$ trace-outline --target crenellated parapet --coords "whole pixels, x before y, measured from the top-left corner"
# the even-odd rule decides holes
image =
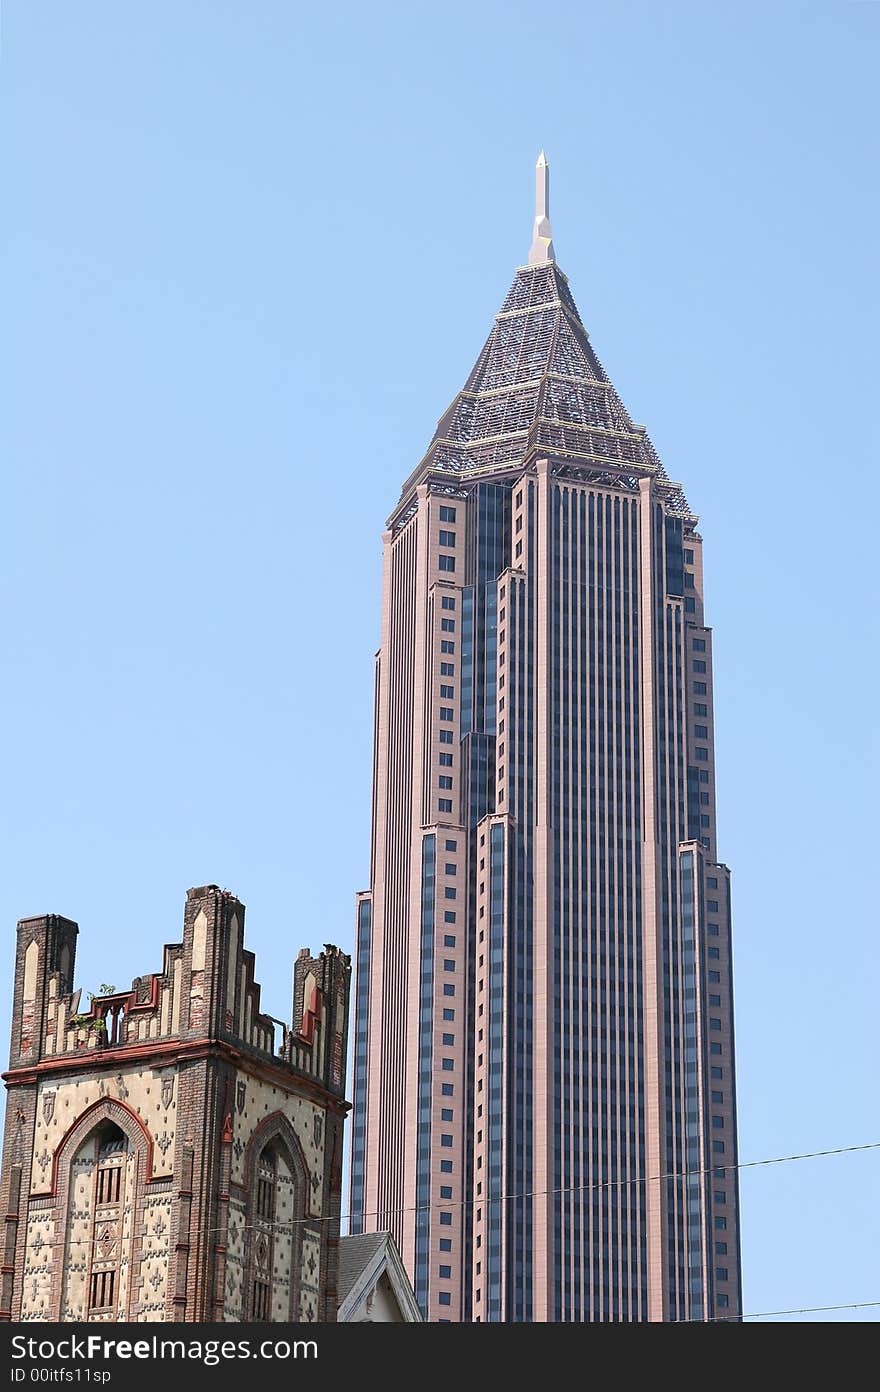
[[[188,890],[182,942],[164,945],[162,970],[134,977],[128,990],[97,991],[84,996],[83,988],[72,989],[78,924],[53,914],[19,921],[10,1066],[33,1064],[62,1056],[89,1057],[164,1041],[214,1038],[286,1063],[341,1093],[344,1081],[345,1010],[338,1001],[347,998],[349,965],[346,955],[330,945],[316,959],[304,948],[295,965],[294,1010],[291,1024],[276,1019],[261,1010],[261,985],[255,980],[255,954],[244,947],[245,906],[231,892],[212,885]]]

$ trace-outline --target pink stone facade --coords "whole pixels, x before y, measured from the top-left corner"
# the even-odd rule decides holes
[[[702,538],[679,486],[668,481],[642,428],[632,424],[590,346],[561,271],[541,263],[521,269],[467,385],[443,418],[425,460],[408,481],[385,534],[381,642],[377,660],[371,887],[360,896],[351,1205],[354,1231],[392,1230],[427,1319],[459,1321],[737,1319],[741,1308],[728,870],[717,862],[710,632],[703,619]]]

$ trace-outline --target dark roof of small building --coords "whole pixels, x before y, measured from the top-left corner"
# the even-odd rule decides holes
[[[381,1249],[385,1246],[389,1234],[384,1232],[351,1235],[341,1238],[339,1242],[339,1260],[337,1284],[338,1296],[340,1304],[344,1301],[359,1278]]]

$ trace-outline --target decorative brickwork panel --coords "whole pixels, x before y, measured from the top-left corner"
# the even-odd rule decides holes
[[[83,1071],[64,1079],[63,1083],[48,1081],[41,1082],[38,1094],[34,1151],[31,1172],[30,1191],[32,1195],[48,1192],[52,1179],[52,1162],[56,1151],[66,1133],[88,1107],[105,1098],[119,1100],[136,1113],[153,1139],[153,1177],[170,1176],[173,1172],[176,1125],[176,1089],[173,1073],[168,1070],[134,1068],[118,1070],[114,1075]]]
[[[95,1141],[93,1137],[90,1142],[71,1163],[68,1211],[64,1223],[64,1283],[62,1299],[62,1319],[67,1320],[84,1321],[87,1309],[87,1280],[89,1261],[89,1243],[92,1220]]]
[[[324,1153],[323,1107],[304,1098],[292,1095],[280,1087],[261,1082],[240,1071],[236,1080],[236,1099],[231,1177],[234,1183],[245,1184],[244,1159],[247,1143],[258,1125],[265,1117],[277,1111],[283,1111],[293,1126],[309,1169],[310,1185],[309,1209],[314,1215],[322,1212]]]
[[[277,1161],[274,1238],[274,1254],[272,1320],[282,1322],[291,1320],[291,1265],[295,1247],[293,1226],[300,1214],[295,1201],[294,1180],[283,1155],[279,1154]]]
[[[310,1322],[317,1320],[318,1314],[320,1279],[320,1236],[310,1229],[305,1229],[302,1246],[300,1292],[300,1320]]]
[[[143,1223],[140,1262],[140,1301],[134,1317],[141,1322],[162,1322],[165,1318],[168,1276],[173,1196],[168,1194],[145,1199],[143,1207]]]
[[[137,1168],[135,1155],[130,1153],[126,1156],[125,1169],[123,1206],[121,1220],[121,1247],[119,1263],[119,1292],[117,1306],[117,1319],[128,1319],[131,1276],[131,1262],[133,1239],[138,1218],[136,1184]]]
[[[31,1215],[27,1224],[27,1229],[21,1317],[23,1321],[48,1319],[51,1301],[53,1274],[60,1266],[56,1249],[56,1236],[54,1214],[50,1211],[42,1211]]]
[[[246,1211],[244,1203],[238,1200],[230,1199],[226,1262],[225,1287],[225,1320],[230,1321],[240,1321],[244,1318],[243,1307],[243,1286],[245,1266],[245,1242],[247,1234],[246,1223]]]

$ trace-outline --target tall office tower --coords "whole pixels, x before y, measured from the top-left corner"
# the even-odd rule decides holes
[[[462,1321],[708,1320],[741,1313],[728,869],[716,860],[710,631],[704,621],[701,538],[680,486],[669,480],[642,426],[633,424],[591,346],[550,239],[547,163],[538,160],[535,238],[465,386],[444,414],[423,460],[407,479],[384,536],[383,611],[376,677],[373,825],[370,888],[358,900],[355,1073],[350,1206],[353,1231],[392,1228],[428,1319]]]

